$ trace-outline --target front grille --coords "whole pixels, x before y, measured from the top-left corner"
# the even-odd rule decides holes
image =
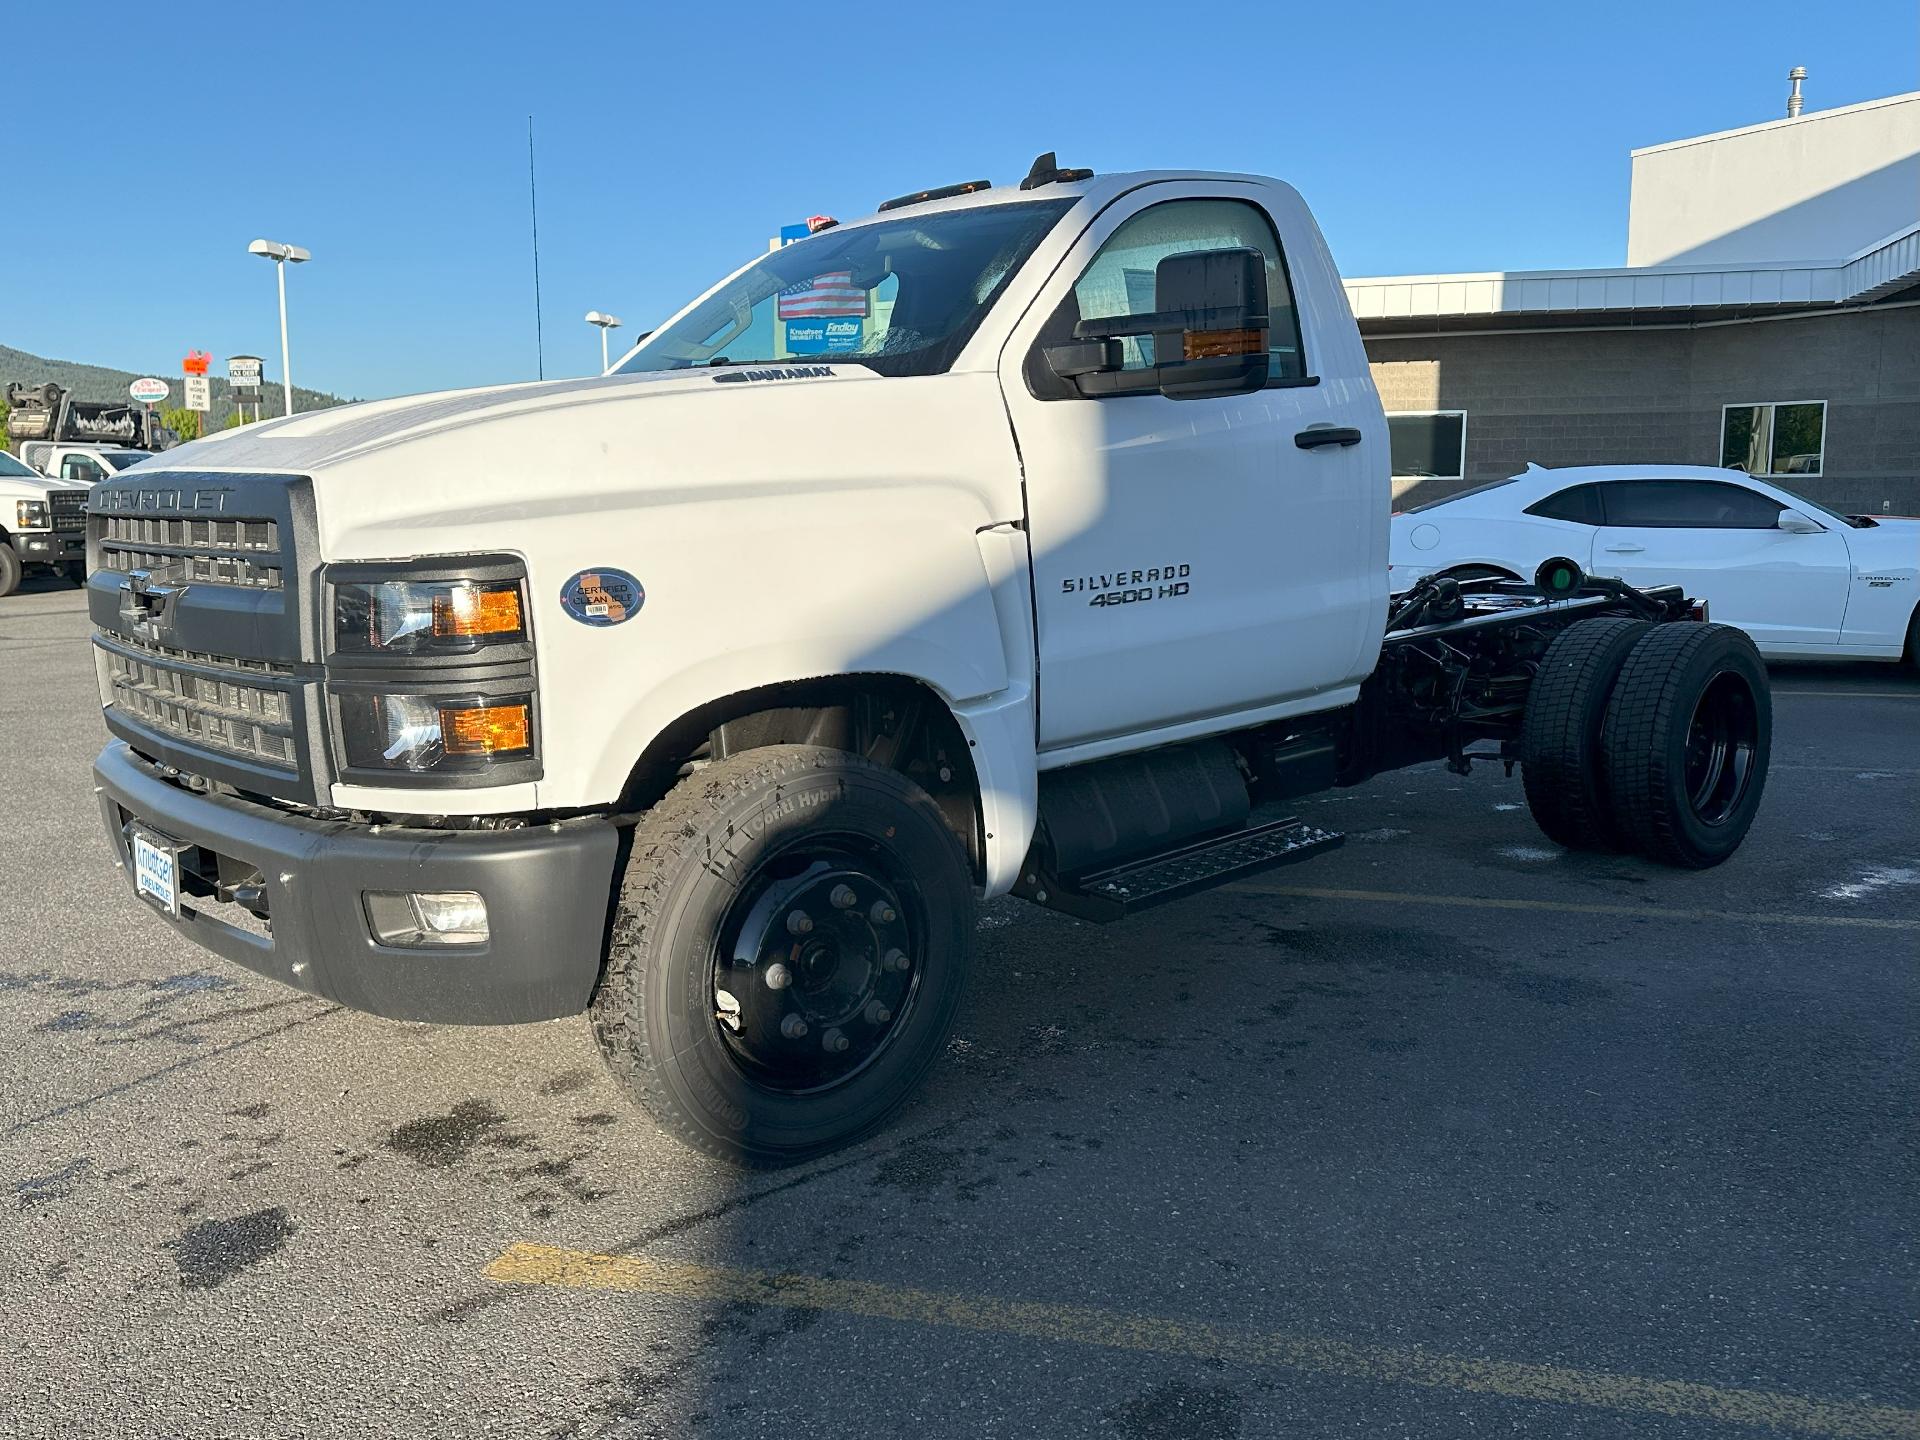
[[[85,510],[88,492],[83,490],[51,491],[50,499],[51,529],[56,532],[70,533],[83,531],[85,527]]]
[[[111,643],[97,642],[103,702],[131,718],[188,743],[266,763],[292,773],[298,769],[298,749],[294,728],[294,690],[255,682],[286,677],[291,672],[270,663],[184,651],[116,637]]]
[[[283,572],[279,562],[279,524],[272,519],[208,518],[139,515],[110,515],[97,518],[101,568],[124,572],[138,569],[163,571],[179,581],[277,590],[283,587]]]

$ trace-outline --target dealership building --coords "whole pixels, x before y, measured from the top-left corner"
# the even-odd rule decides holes
[[[1359,278],[1345,282],[1393,429],[1396,502],[1411,505],[1520,471],[1527,464],[1665,463],[1739,466],[1846,512],[1920,514],[1920,96],[1918,92],[1634,150],[1625,264],[1622,268]]]

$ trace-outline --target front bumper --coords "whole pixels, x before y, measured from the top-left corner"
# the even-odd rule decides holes
[[[101,753],[94,768],[104,824],[119,863],[131,874],[127,828],[135,821],[194,850],[191,868],[183,856],[180,916],[162,916],[193,941],[253,971],[341,1005],[394,1019],[473,1024],[515,1023],[575,1014],[585,1009],[599,975],[618,838],[614,825],[597,818],[500,831],[454,831],[376,827],[315,819],[230,796],[195,793],[165,779],[157,768],[116,740]],[[491,936],[483,945],[426,950],[381,946],[371,936],[362,901],[364,891],[476,891],[486,899]],[[228,922],[205,876],[240,877],[256,872],[268,920],[257,927]]]
[[[12,548],[23,563],[57,565],[83,560],[85,553],[85,538],[83,533],[43,532],[14,532],[11,537]]]

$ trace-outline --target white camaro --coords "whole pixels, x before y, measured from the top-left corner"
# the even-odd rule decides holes
[[[1676,583],[1708,603],[1711,619],[1747,630],[1763,654],[1775,658],[1823,656],[1920,661],[1920,519],[1841,516],[1760,478],[1732,470],[1702,467],[1621,465],[1548,469],[1532,466],[1517,476],[1394,515],[1391,524],[1392,585],[1396,593],[1426,574],[1530,577],[1542,559],[1567,555],[1595,574],[1617,577],[1637,586]]]

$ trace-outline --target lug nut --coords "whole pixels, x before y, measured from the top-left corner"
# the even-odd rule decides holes
[[[873,1000],[865,1008],[864,1015],[866,1020],[871,1024],[879,1025],[887,1023],[892,1017],[892,1011],[879,1000]]]
[[[842,1053],[849,1049],[851,1043],[841,1030],[833,1027],[822,1036],[822,1043],[825,1050],[831,1053]]]
[[[845,909],[850,908],[857,903],[857,896],[850,886],[840,884],[835,886],[830,895],[830,902],[837,908]]]
[[[890,949],[885,955],[882,962],[883,966],[887,971],[898,972],[907,970],[911,963],[910,958],[902,951],[898,949]]]
[[[784,964],[774,963],[768,967],[763,976],[764,982],[768,988],[777,991],[789,987],[792,978],[791,973]]]
[[[803,1038],[808,1032],[808,1024],[800,1015],[790,1014],[782,1020],[780,1028],[782,1036],[790,1040],[797,1040]]]
[[[814,929],[814,923],[810,916],[803,911],[796,910],[787,917],[786,927],[790,933],[796,936],[808,934]]]
[[[897,913],[894,908],[884,901],[878,901],[870,908],[869,917],[875,924],[892,924],[897,918]]]

